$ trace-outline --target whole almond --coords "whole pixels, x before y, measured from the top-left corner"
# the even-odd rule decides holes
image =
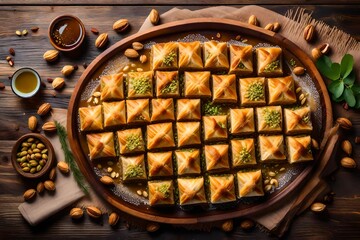
[[[89,30],[93,33],[93,34],[98,35],[99,33],[98,29],[93,27]]]
[[[233,220],[228,220],[224,222],[221,227],[223,228],[221,229],[225,232],[229,232],[233,230]]]
[[[252,25],[258,26],[258,21],[256,16],[255,15],[251,15],[248,20],[248,23]]]
[[[339,125],[341,128],[348,130],[352,128],[352,124],[350,120],[346,118],[341,117],[343,118],[338,118],[336,121]]]
[[[305,69],[304,68],[299,66],[300,67],[296,67],[293,69],[293,73],[296,75],[303,75],[305,73]]]
[[[311,139],[312,146],[315,150],[319,150],[319,146],[318,142],[314,139]]]
[[[31,30],[33,32],[37,32],[39,29],[39,27],[34,26],[36,27],[31,27],[30,31]]]
[[[39,182],[37,185],[36,189],[39,194],[43,192],[44,190],[44,183],[43,182]]]
[[[274,25],[273,30],[274,32],[278,32],[280,30],[281,26],[279,22],[276,22],[272,25]]]
[[[108,185],[112,185],[114,184],[114,180],[110,177],[108,176],[104,176],[100,178],[100,180],[103,184]]]
[[[61,72],[64,76],[68,76],[72,74],[74,70],[74,66],[70,65],[66,65],[62,68]]]
[[[23,196],[25,201],[29,201],[35,197],[36,195],[36,190],[34,189],[28,189],[28,190],[24,192]]]
[[[142,50],[144,46],[143,45],[142,43],[138,42],[133,42],[132,45],[133,49],[138,50],[136,51]]]
[[[113,30],[117,31],[118,32],[122,32],[126,30],[129,26],[129,21],[126,19],[121,19],[119,20],[115,22],[114,22],[113,26]]]
[[[321,52],[318,48],[313,48],[311,52],[313,59],[316,60],[320,58],[323,54]]]
[[[352,144],[349,142],[351,141],[345,140],[341,143],[341,147],[344,152],[348,155],[350,156],[352,153]]]
[[[149,232],[157,232],[155,231],[159,230],[160,226],[158,223],[152,222],[153,223],[148,223],[146,227],[146,230]]]
[[[311,209],[312,211],[317,213],[322,212],[326,209],[326,205],[322,203],[316,202],[318,203],[314,203],[311,205]]]
[[[326,55],[326,54],[330,52],[330,45],[327,43],[323,43],[325,44],[322,44],[318,47],[322,54]]]
[[[246,219],[247,220],[243,220],[240,224],[240,227],[244,230],[249,230],[253,228],[255,224],[254,223],[252,220]]]
[[[62,78],[58,77],[54,79],[52,83],[52,87],[56,90],[61,90],[65,85],[65,80]]]
[[[307,42],[311,42],[314,38],[315,33],[315,29],[313,25],[310,24],[308,25],[304,28],[304,32],[303,34],[304,38]]]
[[[50,103],[45,103],[41,105],[38,109],[37,114],[41,116],[44,116],[50,112],[51,108],[51,107]]]
[[[150,21],[153,25],[157,25],[159,23],[160,17],[159,13],[156,9],[152,9],[149,15],[149,19]]]
[[[49,175],[49,179],[53,181],[55,180],[56,176],[56,168],[55,167],[51,169]]]
[[[54,182],[50,180],[48,180],[44,182],[44,186],[46,190],[51,191],[55,191],[56,188]]]
[[[56,126],[54,121],[49,121],[45,123],[44,123],[42,127],[42,130],[46,132],[55,132],[57,131]]]
[[[115,212],[112,212],[109,216],[109,217],[108,221],[109,225],[114,226],[118,223],[119,219],[119,215]]]
[[[50,50],[46,51],[43,55],[43,58],[48,62],[53,62],[57,60],[59,55],[59,51],[55,50]]]
[[[13,56],[15,56],[15,50],[13,48],[9,48],[9,54]]]
[[[38,121],[36,117],[34,116],[30,116],[28,120],[28,126],[29,130],[34,131],[36,130]]]
[[[73,208],[70,210],[70,214],[69,214],[72,219],[78,219],[82,218],[83,214],[83,210],[80,208],[79,208],[75,207],[77,208]]]
[[[353,159],[349,157],[345,157],[343,158],[342,158],[340,162],[343,167],[346,168],[356,168],[357,166],[357,165],[354,159]]]
[[[126,48],[124,55],[128,58],[135,58],[139,57],[139,54],[136,50],[129,48],[127,50]]]
[[[86,209],[87,214],[91,217],[94,218],[100,218],[102,214],[101,210],[96,207],[92,206],[88,207]]]
[[[264,29],[271,31],[273,31],[274,27],[275,26],[271,23],[270,23],[266,25]]]
[[[70,169],[69,171],[69,167],[68,164],[64,161],[59,161],[57,164],[57,166],[60,171],[61,172],[65,174],[69,173]]]
[[[97,37],[97,38],[95,42],[95,46],[98,48],[102,48],[105,47],[108,42],[108,35],[107,33],[103,33],[101,34]]]
[[[143,63],[147,62],[147,56],[145,55],[141,55],[139,59],[141,63]]]
[[[360,142],[360,136],[356,136],[354,140],[355,144],[359,144]]]

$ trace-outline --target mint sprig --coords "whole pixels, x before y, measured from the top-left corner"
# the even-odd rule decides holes
[[[316,65],[321,74],[332,81],[327,87],[330,93],[333,101],[338,102],[346,101],[349,106],[356,108],[360,108],[360,85],[355,82],[355,73],[353,69],[354,63],[354,57],[350,54],[345,54],[342,59],[340,64],[338,63],[333,63],[330,58],[325,55],[321,57],[316,61]]]

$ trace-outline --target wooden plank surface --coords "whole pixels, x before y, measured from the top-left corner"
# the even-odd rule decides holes
[[[98,28],[101,32],[109,32],[111,44],[137,31],[151,9],[151,6],[130,6],[127,1],[101,1],[102,4],[126,4],[126,6],[0,6],[0,13],[0,48],[0,82],[5,82],[6,88],[0,92],[0,239],[34,239],[58,239],[66,237],[80,238],[153,239],[221,239],[239,238],[250,239],[267,239],[266,234],[258,230],[245,233],[238,228],[228,235],[216,229],[210,233],[184,231],[167,226],[156,234],[152,234],[132,228],[128,230],[123,222],[117,229],[111,229],[106,222],[107,216],[103,217],[103,222],[94,222],[86,218],[82,222],[74,224],[69,218],[67,209],[61,212],[45,223],[35,228],[31,228],[22,218],[16,207],[22,202],[22,193],[30,184],[19,177],[12,168],[10,160],[10,151],[16,139],[28,131],[27,126],[27,118],[36,113],[36,108],[43,102],[50,102],[53,106],[66,108],[70,98],[72,90],[83,70],[82,64],[90,62],[101,52],[93,47],[96,36],[87,32],[87,47],[82,56],[75,58],[62,54],[59,63],[48,65],[42,58],[43,53],[47,50],[52,48],[47,38],[47,27],[51,20],[58,15],[71,12],[82,19],[87,29],[94,27]],[[329,180],[332,188],[336,194],[334,202],[328,206],[328,213],[326,217],[317,216],[308,211],[297,218],[286,236],[295,239],[300,236],[306,239],[311,239],[315,237],[319,239],[354,239],[360,235],[360,187],[360,175],[358,170],[351,171],[340,169],[334,176],[335,180]],[[71,77],[66,80],[66,88],[53,97],[53,90],[48,82],[42,91],[41,96],[28,100],[23,100],[16,97],[11,91],[8,78],[17,68],[25,66],[34,67],[45,81],[49,77],[53,78],[61,75],[60,70],[66,64],[79,64],[79,70]],[[357,3],[351,6],[335,6],[305,5],[307,9],[314,12],[314,17],[327,23],[336,26],[353,35],[356,39],[360,41],[360,34],[358,30],[360,19],[360,7]],[[343,134],[353,142],[354,137],[360,134],[360,112],[346,111],[339,105],[334,105],[334,117],[341,116],[348,116],[354,124],[354,130]],[[112,23],[119,18],[129,18],[132,28],[124,34],[117,34],[111,30]],[[33,26],[39,26],[40,30],[25,37],[19,37],[14,34],[16,30],[28,29]],[[10,68],[5,59],[11,46],[16,52],[14,59],[16,67]],[[292,5],[267,5],[266,7],[282,14],[293,7]],[[157,1],[159,11],[164,12],[172,8],[163,1]],[[360,146],[355,144],[353,156],[360,165]],[[201,1],[196,4],[208,4],[212,5],[215,1]],[[56,4],[73,4],[73,1],[60,1]],[[198,9],[205,6],[185,6],[191,9]],[[145,1],[138,1],[131,4],[143,4]],[[271,2],[283,4],[285,1]],[[174,0],[168,3],[177,5]],[[34,0],[31,4],[40,3]],[[226,0],[226,4],[234,3]],[[85,2],[76,1],[81,4]]]

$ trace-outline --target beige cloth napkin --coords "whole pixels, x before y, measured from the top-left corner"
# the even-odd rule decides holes
[[[65,175],[58,171],[58,168],[55,181],[56,189],[54,194],[49,193],[45,191],[43,194],[37,194],[35,201],[30,203],[26,202],[20,204],[18,208],[22,215],[27,220],[30,225],[37,225],[42,221],[58,212],[68,206],[82,198],[84,194],[77,184],[72,174]],[[54,148],[56,157],[58,161],[65,159],[58,136],[59,135],[54,134],[45,136],[50,140]],[[52,119],[59,121],[63,126],[66,126],[67,109],[53,109]]]

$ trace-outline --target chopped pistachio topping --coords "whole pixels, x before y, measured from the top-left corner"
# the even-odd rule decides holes
[[[246,148],[242,148],[238,155],[236,155],[235,159],[235,163],[247,163],[251,161],[251,154]]]
[[[306,115],[302,117],[302,122],[307,123],[305,124],[309,123],[310,119],[310,117],[307,113]]]
[[[171,66],[174,61],[175,61],[176,57],[177,56],[175,52],[170,52],[169,54],[164,57],[163,61],[163,65],[167,66]]]
[[[134,151],[133,150],[141,148],[142,142],[142,137],[138,135],[134,134],[130,134],[130,135],[126,137],[126,149],[130,151]]]
[[[131,165],[127,166],[127,167],[124,174],[126,178],[133,178],[141,176],[145,173],[144,172],[141,164],[139,165]]]
[[[157,191],[163,194],[164,198],[169,198],[170,196],[170,189],[169,191],[170,185],[163,183],[165,184],[162,184],[156,188],[156,192]]]
[[[242,69],[246,69],[245,65],[241,62],[240,62],[237,67],[237,68]]]
[[[209,102],[204,104],[205,115],[217,115],[221,114],[222,110],[222,107],[218,105],[215,105],[211,102]]]
[[[262,99],[264,99],[264,87],[262,83],[260,82],[256,82],[251,84],[250,84],[246,92],[246,93],[245,97],[251,100],[252,101],[258,101]]]
[[[162,89],[161,88],[161,93],[176,93],[176,92],[178,88],[176,79],[173,79],[173,80]]]
[[[271,128],[275,128],[280,126],[281,122],[281,113],[279,111],[275,110],[270,110],[266,108],[264,111],[264,119],[267,125]]]
[[[296,67],[296,61],[294,59],[290,59],[289,63],[292,67]]]
[[[271,72],[277,69],[277,67],[278,69],[280,65],[280,61],[278,60],[276,60],[272,62],[265,66],[265,67],[264,71],[267,72]]]
[[[151,84],[152,84],[149,78],[145,77],[138,77],[140,78],[135,78],[131,79],[132,84],[132,88],[135,92],[137,94],[145,94],[150,92],[151,90]]]

